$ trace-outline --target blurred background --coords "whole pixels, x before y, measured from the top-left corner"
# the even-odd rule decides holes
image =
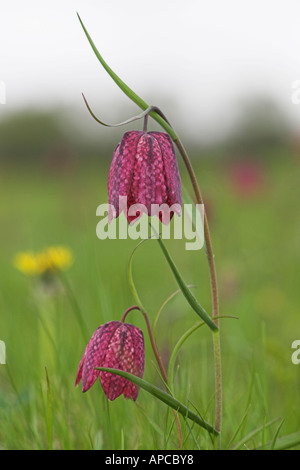
[[[107,200],[106,180],[114,148],[126,130],[142,127],[142,121],[116,129],[102,127],[91,118],[80,95],[83,91],[95,115],[105,122],[118,123],[141,112],[116,86],[97,61],[77,18],[78,12],[98,49],[115,72],[145,101],[161,108],[179,135],[193,162],[204,198],[210,224],[219,280],[221,314],[239,316],[239,321],[223,321],[224,374],[235,395],[235,407],[246,395],[253,366],[262,379],[256,383],[263,396],[257,415],[263,410],[268,417],[285,417],[287,433],[299,430],[300,367],[291,363],[291,343],[300,337],[299,309],[300,215],[300,94],[298,90],[300,75],[300,5],[298,1],[226,1],[178,0],[142,2],[137,0],[92,1],[72,0],[44,2],[13,0],[1,6],[0,25],[0,225],[0,339],[5,341],[17,385],[24,391],[31,380],[28,367],[19,362],[23,344],[29,361],[35,359],[32,339],[36,321],[28,281],[13,267],[12,260],[16,252],[41,249],[49,245],[65,245],[74,252],[75,263],[68,274],[91,334],[102,320],[118,319],[132,301],[126,278],[126,266],[135,241],[99,241],[96,236],[96,207]],[[152,312],[177,287],[156,245],[154,254],[148,246],[137,258],[138,288]],[[209,282],[204,249],[199,253],[186,252],[170,240],[169,246],[187,281],[198,285],[197,295],[208,311],[210,304]],[[162,346],[167,352],[184,326],[181,311],[187,308],[183,301],[169,312],[174,325],[169,338],[160,338]],[[80,352],[71,336],[65,346],[71,358],[68,363],[71,381],[84,346],[80,339]],[[1,403],[3,416],[13,407],[14,400],[4,394]],[[0,366],[0,388],[10,390],[4,367]],[[66,312],[60,328],[70,333],[71,314]],[[185,169],[179,160],[183,183],[189,187]],[[150,122],[151,128],[158,129],[156,123]]]

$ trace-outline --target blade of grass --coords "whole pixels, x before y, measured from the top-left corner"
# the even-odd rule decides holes
[[[168,297],[161,305],[157,311],[155,315],[152,328],[154,337],[156,338],[156,336],[157,324],[160,317],[162,311],[165,307],[177,294],[181,292],[181,289],[179,289],[177,290],[168,296]],[[197,287],[193,285],[188,285],[189,288],[193,287]]]
[[[250,405],[249,405],[246,410],[242,418],[240,423],[237,428],[227,446],[228,450],[232,444],[235,440],[238,434],[241,430],[243,427],[246,420],[247,419],[250,407]]]
[[[279,420],[281,418],[276,418],[266,423],[252,431],[239,441],[236,445],[231,448],[231,450],[237,450],[239,449],[248,442],[248,441],[256,436],[261,432],[262,432],[269,427]]]
[[[48,446],[48,450],[52,450],[53,449],[52,428],[52,404],[51,395],[50,382],[48,372],[46,366],[45,368],[46,379],[47,385],[47,426]]]
[[[135,403],[138,408],[142,413],[146,419],[147,421],[156,433],[160,435],[162,437],[164,437],[164,433],[163,431],[155,421],[150,417],[139,403]]]
[[[286,450],[291,449],[297,446],[300,446],[300,432],[295,432],[297,433],[290,434],[277,439],[276,438],[276,442],[272,442],[274,441],[274,439],[270,442],[264,445],[263,449],[265,450]],[[254,449],[257,450],[262,450],[262,446],[259,446]],[[274,445],[273,449],[272,449],[272,445]]]
[[[172,442],[172,437],[171,439],[173,429],[174,429],[175,420],[175,416],[173,414],[173,418],[170,425],[168,430],[169,413],[167,413],[166,420],[166,430],[164,433],[164,448],[167,448],[169,442]]]
[[[248,395],[246,403],[245,412],[245,418],[243,422],[240,430],[240,434],[242,435],[244,434],[244,430],[246,426],[247,419],[247,415],[246,412],[250,407],[252,399],[252,395],[254,387],[255,381],[255,365],[253,356],[252,355],[251,372],[251,376],[249,388]]]
[[[204,322],[200,322],[192,327],[184,333],[178,341],[173,349],[172,353],[170,357],[168,369],[168,382],[170,387],[173,392],[174,388],[174,367],[177,355],[184,342],[185,342],[192,333],[205,324]]]
[[[284,417],[281,422],[277,428],[277,429],[274,435],[271,445],[271,450],[274,450],[275,448],[276,442],[281,428],[285,420]]]

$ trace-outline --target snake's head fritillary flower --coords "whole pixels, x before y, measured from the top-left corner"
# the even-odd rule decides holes
[[[131,398],[135,401],[137,399],[139,388],[134,384],[128,380],[115,374],[97,370],[95,367],[107,367],[117,369],[131,373],[142,378],[144,370],[144,358],[145,354],[143,333],[140,329],[130,324],[117,321],[111,321],[98,327],[89,341],[79,364],[75,383],[76,387],[82,379],[82,391],[85,392],[90,389],[98,377],[105,394],[110,401],[114,400],[122,394],[126,399]]]
[[[135,221],[144,212],[150,216],[157,215],[163,223],[167,224],[175,212],[180,216],[182,203],[181,183],[179,171],[172,140],[168,134],[160,132],[129,131],[125,133],[115,150],[109,173],[108,182],[109,221],[118,216],[123,210],[129,223]],[[130,208],[135,205],[140,205],[139,210],[131,214]],[[121,204],[124,199],[126,204]]]

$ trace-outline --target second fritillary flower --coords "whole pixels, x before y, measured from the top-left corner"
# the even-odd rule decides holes
[[[95,367],[105,367],[117,369],[131,373],[142,378],[144,370],[144,358],[145,354],[143,334],[141,330],[133,325],[117,321],[111,321],[98,327],[92,336],[86,348],[79,364],[75,383],[76,387],[82,379],[82,391],[85,392],[90,389],[98,377],[105,394],[110,401],[114,400],[122,394],[126,399],[131,398],[135,401],[137,399],[139,388],[133,383],[126,379],[115,374],[97,370]]]

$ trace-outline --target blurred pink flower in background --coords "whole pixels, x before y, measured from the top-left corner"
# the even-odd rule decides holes
[[[233,189],[237,195],[245,197],[250,197],[258,193],[262,187],[264,182],[264,171],[261,164],[256,161],[248,159],[241,159],[230,164],[229,169],[229,180]]]

